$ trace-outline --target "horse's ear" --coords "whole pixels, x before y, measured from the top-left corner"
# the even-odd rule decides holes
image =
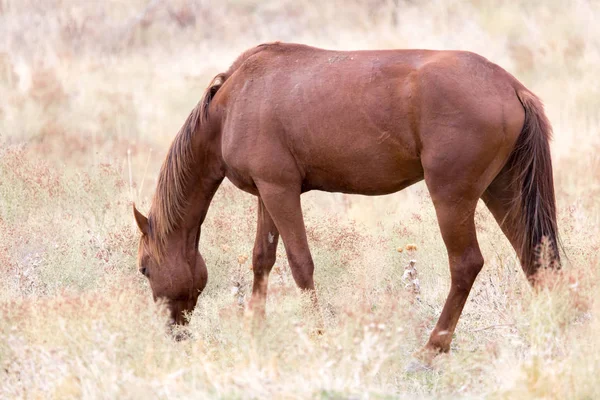
[[[135,219],[138,227],[142,234],[146,235],[148,232],[148,221],[147,217],[146,217],[138,211],[134,203],[133,205],[133,210]]]

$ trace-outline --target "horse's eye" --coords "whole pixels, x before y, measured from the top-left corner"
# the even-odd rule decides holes
[[[149,276],[148,271],[146,267],[141,267],[139,270],[141,274],[147,277]]]

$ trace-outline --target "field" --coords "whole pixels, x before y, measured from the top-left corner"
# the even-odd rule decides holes
[[[0,398],[322,398],[566,398],[589,399],[600,397],[600,135],[600,37],[598,1],[404,0],[288,0],[166,1],[0,0]],[[367,197],[322,193],[307,193],[302,197],[326,333],[315,336],[305,297],[296,289],[281,245],[269,289],[266,328],[253,332],[243,310],[251,292],[250,262],[256,223],[256,199],[225,182],[216,195],[202,231],[200,247],[209,269],[209,282],[191,318],[189,340],[175,342],[166,334],[164,309],[153,302],[148,284],[136,267],[138,232],[131,214],[132,200],[146,213],[168,145],[214,75],[226,69],[243,50],[274,39],[340,49],[415,48],[462,49],[476,52],[507,69],[543,100],[555,133],[552,145],[560,228],[566,257],[561,273],[544,273],[542,289],[531,289],[509,244],[482,203],[475,218],[486,265],[476,281],[456,331],[451,352],[437,358],[433,370],[411,373],[404,371],[413,353],[424,344],[440,313],[450,282],[446,254],[431,202],[423,182],[391,196]],[[415,259],[421,290],[417,294],[401,280],[405,267]]]

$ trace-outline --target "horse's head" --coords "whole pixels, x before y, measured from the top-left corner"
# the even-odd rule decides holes
[[[162,243],[157,243],[157,239],[153,236],[151,224],[148,218],[141,214],[134,205],[133,209],[136,222],[142,234],[138,249],[138,269],[149,281],[155,301],[165,301],[170,313],[172,324],[187,324],[185,313],[193,311],[199,295],[206,285],[207,279],[207,270],[203,259],[198,251],[199,229],[194,234],[183,230],[176,231],[166,237]]]

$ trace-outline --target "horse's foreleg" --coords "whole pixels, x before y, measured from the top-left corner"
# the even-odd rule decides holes
[[[264,317],[267,293],[268,280],[270,272],[275,262],[279,236],[279,232],[273,220],[265,207],[263,202],[259,197],[258,202],[258,212],[256,237],[253,252],[252,264],[253,268],[254,278],[250,307],[257,317]]]
[[[313,277],[314,263],[310,252],[302,213],[299,186],[298,188],[276,184],[266,183],[257,183],[261,198],[263,202],[279,231],[283,240],[293,278],[299,288],[309,293],[315,312],[320,315]],[[320,317],[318,323],[321,324]]]

